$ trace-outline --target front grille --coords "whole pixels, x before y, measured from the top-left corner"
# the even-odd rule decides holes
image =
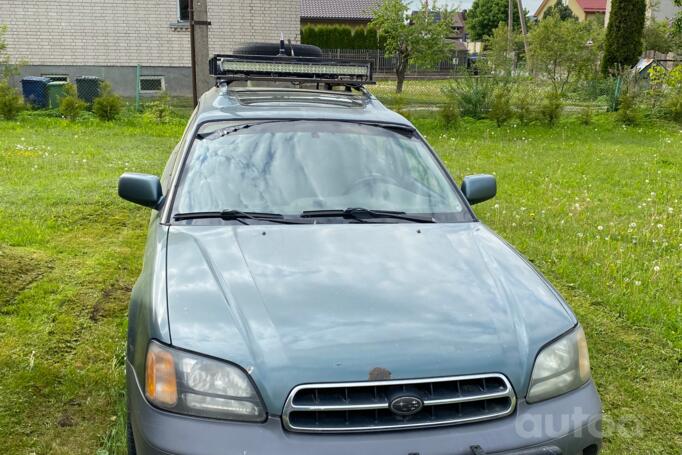
[[[507,378],[500,374],[479,375],[426,379],[301,385],[294,388],[287,399],[283,413],[283,422],[286,429],[298,432],[349,432],[380,431],[460,424],[499,418],[513,413],[516,402],[516,396]],[[400,415],[397,399],[406,398],[423,404],[407,411],[412,415]]]

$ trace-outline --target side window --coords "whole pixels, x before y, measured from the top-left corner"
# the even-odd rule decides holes
[[[164,169],[163,173],[161,177],[161,182],[164,194],[167,194],[171,180],[172,172],[175,166],[179,152],[182,142],[176,146],[169,159]]]
[[[181,21],[189,21],[189,0],[178,0],[178,20]]]
[[[178,168],[181,160],[179,159],[182,155],[182,153],[188,143],[192,143],[192,138],[188,137],[193,129],[196,119],[198,108],[195,108],[187,124],[181,140],[172,153],[167,163],[162,176],[161,181],[164,192],[164,195],[168,193],[174,175],[178,172]]]

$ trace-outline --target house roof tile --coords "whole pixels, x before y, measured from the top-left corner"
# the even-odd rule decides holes
[[[606,6],[607,0],[577,0],[577,2],[582,9],[586,12],[606,12]]]
[[[381,0],[301,0],[301,19],[317,19],[358,20],[369,20],[373,19],[372,12],[381,2]]]

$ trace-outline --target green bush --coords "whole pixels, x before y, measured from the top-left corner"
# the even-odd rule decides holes
[[[534,121],[537,116],[537,105],[535,95],[528,90],[522,90],[524,91],[519,91],[512,97],[511,104],[511,108],[515,117],[516,117],[521,125],[526,125]]]
[[[84,101],[78,98],[75,86],[72,84],[66,84],[64,91],[64,97],[60,100],[59,109],[62,116],[73,121],[77,119],[81,113],[86,109],[87,105]]]
[[[7,120],[14,120],[22,109],[23,110],[25,106],[22,98],[19,94],[17,90],[4,81],[0,81],[0,117],[1,117]]]
[[[115,94],[112,89],[110,84],[104,81],[101,85],[101,95],[94,100],[92,109],[94,114],[101,120],[106,121],[113,121],[119,116],[123,108],[123,102],[122,98]]]
[[[558,122],[561,116],[563,109],[563,103],[561,97],[561,95],[553,90],[548,90],[545,94],[542,102],[540,106],[539,112],[543,120],[551,127],[555,126]]]
[[[143,115],[145,119],[158,123],[167,123],[170,119],[172,112],[170,101],[170,97],[168,93],[164,91],[154,101],[150,102],[145,105],[145,111]]]
[[[664,107],[665,113],[668,118],[678,123],[682,123],[682,91],[677,91],[670,96],[665,102]]]
[[[495,121],[496,124],[499,128],[512,118],[513,112],[507,87],[506,89],[498,88],[493,94],[489,112],[488,111],[487,117],[491,120]]]
[[[456,99],[448,98],[445,104],[440,108],[439,113],[439,117],[444,126],[450,128],[455,127],[459,125],[461,116],[459,107]]]
[[[624,91],[619,98],[619,108],[616,115],[619,122],[625,125],[635,125],[639,119],[639,112],[635,95],[629,91]]]
[[[481,119],[485,118],[490,110],[496,83],[494,79],[489,77],[465,76],[466,77],[457,78],[450,82],[448,86],[443,89],[445,96],[457,101],[462,116],[470,117],[476,119]]]
[[[591,105],[587,105],[582,108],[579,112],[578,117],[581,124],[586,125],[586,126],[591,124],[592,122],[593,114],[593,110]]]

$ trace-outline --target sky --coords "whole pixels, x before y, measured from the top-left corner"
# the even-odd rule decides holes
[[[438,0],[438,4],[444,5],[446,4],[450,7],[454,7],[460,10],[469,8],[473,2],[473,0]],[[530,14],[534,13],[541,2],[541,0],[524,0],[523,5],[524,9],[528,10]],[[411,4],[415,9],[420,4],[420,0],[411,0]]]

